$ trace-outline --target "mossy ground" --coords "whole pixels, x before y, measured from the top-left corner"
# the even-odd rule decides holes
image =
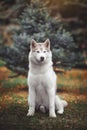
[[[87,74],[87,70],[83,71],[84,70],[73,70],[63,75],[58,74],[59,79],[58,77],[59,93],[58,91],[59,96],[68,101],[68,107],[65,108],[65,111],[63,115],[58,115],[56,116],[58,117],[53,119],[49,117],[48,113],[44,114],[40,113],[41,112],[36,112],[34,117],[28,117],[26,116],[28,108],[27,100],[28,90],[27,92],[27,87],[26,78],[22,76],[16,78],[10,79],[12,78],[8,78],[8,75],[12,73],[4,67],[1,67],[0,70],[0,130],[86,130],[87,128],[87,83],[86,78]]]

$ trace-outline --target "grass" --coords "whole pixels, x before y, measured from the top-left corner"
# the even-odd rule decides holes
[[[16,77],[18,78],[10,79],[8,81],[8,79],[3,82],[3,79],[1,82],[3,88],[13,88],[17,87],[21,85],[26,85],[26,79],[24,77],[24,81],[21,77]]]
[[[71,102],[65,111],[66,112],[62,115],[58,115],[57,118],[53,119],[48,117],[48,114],[36,113],[34,117],[27,117],[26,115],[28,107],[28,106],[15,103],[16,104],[9,104],[7,108],[3,110],[0,114],[1,118],[0,119],[0,128],[2,128],[4,130],[29,130],[61,130],[84,130],[82,129],[86,130],[87,126],[87,119],[86,121],[87,114],[86,109],[87,111],[87,103],[85,104],[82,102],[78,102],[76,105],[75,102]]]
[[[27,100],[28,92],[27,87],[26,78],[21,76],[16,78],[8,78],[8,75],[12,73],[11,72],[5,68],[1,67],[0,70],[0,115],[0,130],[86,130],[87,128],[87,83],[86,79],[87,75],[87,69],[86,71],[78,70],[72,70],[63,75],[59,74],[58,75],[58,91],[59,96],[63,98],[68,101],[68,105],[69,104],[67,108],[65,108],[65,111],[63,115],[57,115],[57,118],[53,119],[49,117],[48,113],[44,114],[40,113],[41,112],[36,112],[34,117],[28,117],[26,116],[28,109],[28,105]]]
[[[87,72],[84,71],[86,70],[71,70],[70,72],[66,72],[69,74],[62,75],[64,74],[58,75],[58,88],[60,91],[73,92],[83,94],[87,94],[87,81],[86,76],[87,78]]]

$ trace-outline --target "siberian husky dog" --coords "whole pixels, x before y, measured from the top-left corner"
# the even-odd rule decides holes
[[[49,116],[52,117],[56,117],[56,113],[62,114],[64,111],[64,107],[68,106],[66,101],[59,98],[57,94],[56,96],[56,86],[57,88],[56,81],[56,75],[53,69],[52,64],[52,54],[50,48],[50,41],[48,38],[45,42],[41,43],[37,43],[34,39],[32,39],[30,47],[29,60],[29,64],[28,81],[29,90],[28,99],[29,109],[27,115],[28,116],[33,116],[35,112],[36,109],[38,109],[43,112],[45,113],[48,109],[49,113]]]

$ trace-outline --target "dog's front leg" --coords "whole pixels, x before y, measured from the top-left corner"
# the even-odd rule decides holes
[[[29,89],[29,94],[28,99],[29,109],[27,115],[28,116],[33,116],[35,112],[35,97],[36,99],[35,89],[34,88],[30,86]]]
[[[49,102],[49,116],[52,117],[56,117],[55,108],[55,90],[52,88],[48,90]]]

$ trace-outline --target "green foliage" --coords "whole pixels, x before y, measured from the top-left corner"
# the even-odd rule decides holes
[[[4,66],[5,64],[5,62],[1,60],[0,61],[0,67]]]
[[[57,21],[51,17],[49,15],[46,8],[43,6],[37,3],[33,3],[25,9],[21,16],[20,15],[19,23],[21,26],[21,31],[17,32],[16,30],[14,37],[13,35],[13,40],[14,42],[12,46],[5,46],[5,47],[0,49],[0,55],[5,62],[6,62],[6,66],[17,73],[27,75],[28,67],[28,57],[30,42],[33,37],[37,42],[42,42],[49,38],[51,42],[51,47],[53,54],[53,62],[55,66],[59,67],[70,68],[79,64],[82,59],[78,52],[78,48],[74,42],[72,37],[70,33],[65,30],[61,22],[59,21]]]

